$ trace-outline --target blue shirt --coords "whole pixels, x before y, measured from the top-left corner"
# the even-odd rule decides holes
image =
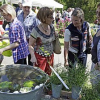
[[[17,42],[19,42],[19,46],[13,49],[12,50],[13,54],[14,64],[16,62],[20,59],[26,58],[29,54],[28,45],[25,34],[22,24],[16,17],[13,22],[10,24],[9,33],[10,44]]]
[[[19,21],[21,21],[23,25],[25,31],[26,37],[28,40],[30,38],[30,34],[32,31],[32,29],[36,27],[40,22],[36,17],[36,14],[32,11],[30,12],[28,16],[24,19],[24,12],[22,11],[17,17]]]

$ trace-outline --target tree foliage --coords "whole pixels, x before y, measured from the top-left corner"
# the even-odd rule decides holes
[[[70,7],[74,8],[79,7],[82,9],[83,9],[85,16],[85,20],[90,22],[94,22],[95,19],[96,21],[96,15],[95,11],[96,13],[96,8],[99,1],[100,3],[100,0],[55,0],[58,2],[64,5],[63,9],[66,10]]]

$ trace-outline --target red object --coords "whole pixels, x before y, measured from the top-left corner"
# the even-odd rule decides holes
[[[51,75],[52,70],[51,70],[50,66],[54,66],[53,65],[54,58],[54,54],[53,54],[49,57],[44,57],[36,53],[35,52],[35,56],[37,60],[37,64],[34,65],[38,67],[41,69],[46,73],[49,75]],[[49,66],[48,60],[50,63],[50,64]]]
[[[1,24],[0,27],[0,35],[3,35],[4,34],[4,30]]]
[[[1,19],[0,21],[0,25],[3,25],[3,21]]]
[[[37,37],[36,41],[36,45],[42,45],[42,41],[40,37]]]

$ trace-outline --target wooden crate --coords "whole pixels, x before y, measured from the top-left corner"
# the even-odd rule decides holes
[[[73,100],[71,97],[71,90],[70,92],[66,91],[63,91],[62,89],[60,98],[55,99],[55,98],[52,97],[52,93],[50,96],[50,94],[46,95],[48,94],[44,94],[43,99],[40,100]],[[80,100],[81,96],[80,96],[78,100]]]
[[[72,95],[71,91],[63,91],[62,89],[61,94],[61,98],[64,98],[67,100],[73,100],[71,95]],[[81,94],[80,97],[77,99],[80,100],[81,98]],[[62,100],[63,100],[64,99],[62,99]]]

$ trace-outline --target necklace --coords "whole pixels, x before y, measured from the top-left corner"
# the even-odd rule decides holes
[[[42,25],[41,24],[41,28],[46,32],[48,31],[48,29],[44,29]]]

